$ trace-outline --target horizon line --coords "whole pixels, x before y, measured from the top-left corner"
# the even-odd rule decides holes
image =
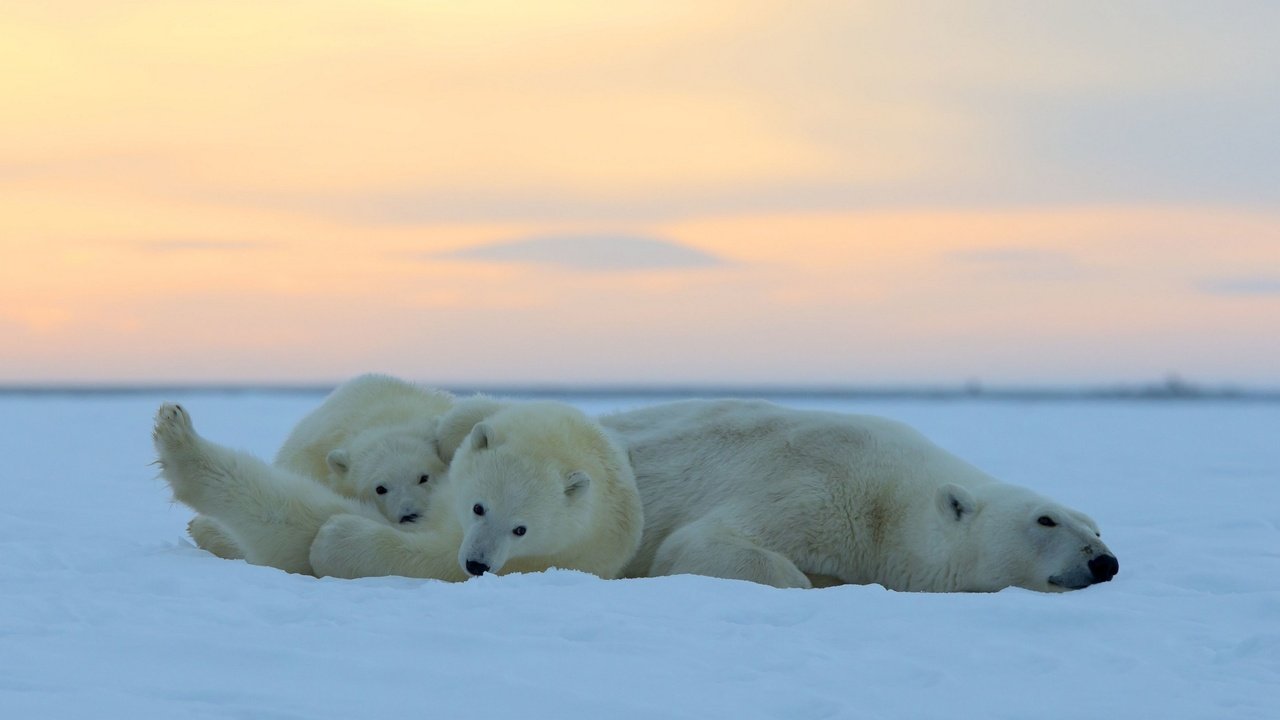
[[[480,394],[502,397],[535,397],[572,396],[596,398],[631,396],[684,398],[746,396],[766,398],[831,398],[955,400],[962,399],[1016,400],[1216,400],[1280,402],[1280,387],[1233,383],[1199,384],[1174,377],[1157,382],[1033,383],[988,384],[976,381],[925,383],[921,382],[881,383],[655,383],[633,382],[597,383],[547,382],[490,383],[415,383],[461,396]],[[31,395],[142,395],[164,393],[203,394],[326,394],[344,382],[227,381],[125,382],[0,382],[0,396]]]

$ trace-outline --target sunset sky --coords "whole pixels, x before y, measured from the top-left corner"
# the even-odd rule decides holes
[[[1195,381],[1280,387],[1280,3],[1260,2],[554,2],[49,0],[6,4],[0,30],[0,383],[332,382],[371,369],[438,384],[885,384],[889,383],[1086,384],[1159,380],[1173,373]]]

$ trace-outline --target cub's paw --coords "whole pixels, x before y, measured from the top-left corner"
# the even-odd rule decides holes
[[[166,403],[161,405],[156,414],[153,432],[153,439],[158,450],[175,449],[192,443],[197,436],[190,417],[186,410],[180,405],[175,403]]]

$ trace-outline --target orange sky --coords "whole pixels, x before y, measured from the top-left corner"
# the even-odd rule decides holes
[[[330,381],[373,369],[438,383],[605,382],[669,383],[1102,382],[1160,379],[1170,372],[1205,381],[1280,385],[1280,89],[1280,55],[1268,33],[1280,12],[1263,6],[1217,18],[1211,8],[999,3],[909,7],[899,3],[139,2],[50,1],[7,10],[0,45],[0,382]]]

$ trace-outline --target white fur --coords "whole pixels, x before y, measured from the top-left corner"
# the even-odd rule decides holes
[[[418,428],[423,435],[429,437],[434,434],[434,421],[451,408],[453,400],[449,394],[380,374],[364,374],[347,381],[332,391],[319,406],[300,421],[283,443],[274,460],[275,465],[316,478],[328,478],[331,469],[327,456],[335,449],[348,447],[361,433],[392,428]]]
[[[449,506],[441,505],[440,515],[433,512],[426,523],[410,532],[393,527],[384,521],[353,514],[339,514],[328,519],[319,530],[311,546],[309,560],[316,575],[349,578],[393,575],[454,581],[466,580],[468,576],[457,564],[457,549],[461,540],[461,532]]]
[[[201,513],[192,522],[193,534],[211,532],[210,541],[216,545],[226,534],[249,562],[298,573],[344,577],[397,574],[453,580],[465,579],[456,562],[460,533],[452,515],[452,502],[434,503],[423,527],[407,533],[391,526],[374,506],[337,493],[309,477],[268,464],[248,454],[209,442],[196,433],[190,418],[180,405],[164,404],[157,413],[153,436],[162,472],[176,499]],[[379,573],[373,562],[362,561],[367,552],[389,569]]]
[[[551,566],[578,569],[604,577],[616,577],[638,546],[643,525],[640,500],[626,455],[598,424],[573,407],[553,402],[528,402],[502,408],[475,426],[452,460],[451,475],[458,516],[465,532],[458,558],[461,567],[478,566],[492,572],[540,569]]]
[[[441,416],[436,428],[436,444],[439,455],[445,463],[450,463],[457,451],[477,424],[511,404],[510,402],[502,401],[483,395],[476,395],[457,400],[447,413]]]
[[[408,522],[425,515],[437,478],[442,478],[447,465],[438,455],[434,441],[438,418],[452,407],[452,395],[381,374],[364,374],[343,383],[297,425],[276,454],[275,465],[322,480],[342,494],[376,504],[391,523]]]
[[[493,573],[534,572],[553,567],[582,570],[607,578],[617,576],[639,545],[644,520],[639,495],[625,453],[608,433],[577,409],[555,402],[501,403],[485,398],[460,401],[440,422],[452,441],[441,441],[441,455],[453,457],[445,491],[453,496],[455,512],[448,520],[434,516],[427,525],[460,533],[452,562],[455,574],[468,566]],[[336,518],[318,537],[312,554],[318,571],[349,576],[396,574],[439,578],[441,569],[434,562],[418,562],[415,533],[393,532],[356,519]]]
[[[227,531],[249,562],[298,573],[312,573],[309,557],[312,542],[323,523],[332,516],[345,513],[359,515],[387,525],[381,514],[372,506],[341,495],[310,478],[266,463],[248,454],[212,443],[197,435],[188,413],[180,405],[164,404],[157,412],[153,437],[163,478],[169,483],[175,499],[217,522],[218,529]]]
[[[327,457],[330,468],[328,484],[342,494],[375,505],[390,523],[410,526],[427,516],[429,505],[436,502],[435,495],[446,476],[447,466],[438,456],[431,433],[419,427],[371,428],[351,438],[345,446],[332,450]]]
[[[690,573],[749,580],[784,587],[876,582],[889,589],[923,591],[995,591],[1011,586],[1043,591],[1073,590],[1096,581],[1089,562],[1115,562],[1090,518],[1018,486],[1002,483],[941,449],[907,426],[883,418],[788,409],[764,402],[723,400],[678,402],[607,416],[600,421],[627,442],[644,504],[645,528],[642,546],[623,574],[629,577]],[[1055,526],[1040,525],[1042,516]]]
[[[188,522],[188,533],[199,547],[223,559],[244,559],[244,553],[237,543],[233,534],[211,517],[198,514]]]
[[[340,494],[372,504],[392,523],[415,524],[427,515],[436,486],[441,483],[448,465],[439,458],[434,440],[438,417],[452,406],[452,397],[444,392],[432,390],[385,375],[365,374],[343,383],[297,424],[276,454],[274,465],[291,472],[321,481]],[[196,517],[189,526],[189,532],[198,546],[226,559],[244,556],[236,547],[233,533],[210,518]]]

